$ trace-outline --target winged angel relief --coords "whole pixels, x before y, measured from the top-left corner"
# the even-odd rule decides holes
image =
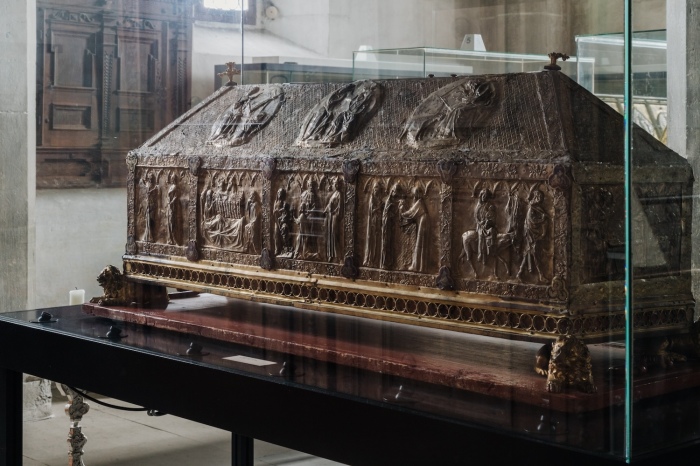
[[[499,87],[497,82],[491,81],[481,81],[465,78],[443,87],[429,95],[415,110],[407,122],[399,139],[405,138],[410,146],[417,148],[424,147],[435,148],[452,146],[460,143],[468,137],[470,133],[484,126],[494,115],[498,109],[499,97]]]
[[[218,146],[238,146],[246,143],[274,117],[284,99],[283,87],[279,85],[270,85],[262,89],[256,86],[252,88],[219,116],[213,126],[207,143]]]
[[[382,96],[382,87],[377,83],[366,79],[366,81],[357,81],[343,86],[324,97],[320,102],[313,107],[305,119],[296,144],[303,147],[333,147],[348,142],[353,139],[364,124],[377,112]]]

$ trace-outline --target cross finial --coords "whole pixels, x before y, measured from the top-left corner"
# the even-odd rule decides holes
[[[240,71],[235,68],[235,62],[226,62],[227,70],[223,72],[216,74],[221,77],[227,76],[229,80],[225,85],[230,86],[237,85],[233,80],[233,76],[240,75]]]
[[[557,63],[557,59],[562,59],[563,62],[570,58],[569,56],[563,53],[557,52],[552,52],[547,55],[550,59],[550,63],[544,66],[544,69],[549,70],[561,70],[561,67]]]

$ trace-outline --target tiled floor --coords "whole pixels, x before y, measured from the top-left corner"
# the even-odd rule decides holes
[[[124,466],[128,465],[151,466],[208,466],[231,465],[231,433],[172,416],[150,417],[144,412],[130,412],[112,409],[89,402],[90,410],[81,423],[87,442],[83,461],[89,466]],[[44,420],[24,422],[24,466],[56,466],[67,465],[68,446],[67,441],[69,422],[64,410],[66,399],[54,391],[53,404],[53,417]],[[255,466],[283,465],[288,466],[333,466],[337,463],[255,440]],[[127,405],[120,401],[105,398],[100,400],[121,405]]]

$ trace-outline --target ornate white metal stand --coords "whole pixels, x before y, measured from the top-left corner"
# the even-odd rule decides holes
[[[69,445],[68,462],[68,466],[85,466],[82,457],[84,453],[83,448],[88,439],[83,435],[80,423],[83,417],[89,410],[89,406],[81,395],[62,383],[61,386],[62,390],[68,398],[69,403],[65,405],[65,411],[70,419],[70,425],[69,434],[67,441]]]

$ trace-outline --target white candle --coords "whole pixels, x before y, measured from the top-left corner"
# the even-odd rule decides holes
[[[71,305],[82,304],[85,302],[85,291],[84,289],[76,290],[70,290],[69,293],[69,304]]]

